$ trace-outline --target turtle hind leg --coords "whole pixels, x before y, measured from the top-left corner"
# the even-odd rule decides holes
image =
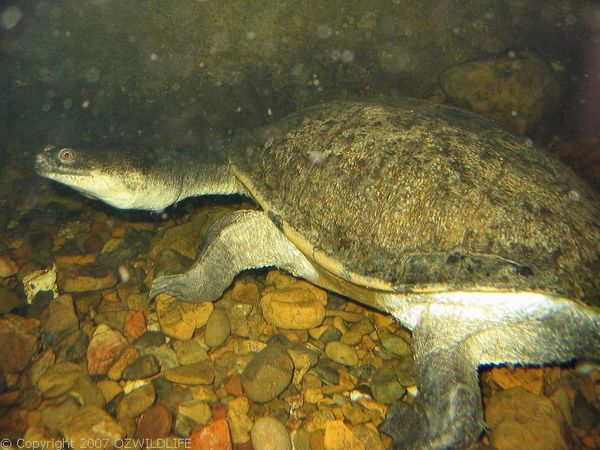
[[[149,294],[151,298],[161,293],[173,295],[182,300],[195,301],[217,300],[230,285],[237,274],[243,270],[273,266],[286,270],[297,276],[313,281],[318,278],[315,269],[299,250],[285,237],[264,212],[251,210],[241,210],[226,215],[213,224],[209,229],[196,261],[189,270],[181,274],[158,277],[154,280]]]
[[[393,449],[442,449],[465,448],[477,440],[484,427],[480,386],[478,381],[477,364],[460,344],[454,345],[434,337],[433,341],[429,340],[426,344],[433,346],[440,345],[438,349],[419,353],[417,344],[415,350],[414,376],[419,386],[419,393],[411,405],[399,401],[391,407],[381,430],[395,439]],[[415,334],[417,340],[422,338]]]

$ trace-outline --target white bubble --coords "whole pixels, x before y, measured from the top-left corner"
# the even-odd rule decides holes
[[[511,51],[508,52],[508,56],[511,58],[515,58],[516,56],[516,52],[511,50]]]
[[[581,199],[581,195],[576,191],[575,190],[571,190],[568,192],[568,196],[569,200],[576,202],[580,200]]]
[[[514,110],[511,111],[511,116],[516,117],[518,114],[518,112]]]
[[[342,52],[342,61],[345,63],[349,63],[353,61],[354,59],[354,52],[351,50],[347,49]]]
[[[323,152],[317,151],[310,151],[308,154],[309,159],[312,163],[317,164],[321,164],[325,161],[326,157],[326,156]]]
[[[21,11],[18,7],[14,6],[10,6],[3,11],[0,17],[0,23],[3,28],[8,30],[12,29],[18,25],[21,20],[23,15]]]
[[[158,55],[154,53],[153,52],[150,56],[150,60],[153,61],[157,61],[158,59]]]
[[[333,51],[332,49],[330,56],[332,60],[333,61],[335,62],[340,60],[342,57],[342,53],[340,50],[334,49]]]
[[[123,265],[120,265],[118,269],[118,273],[122,283],[125,283],[130,280],[131,276],[127,268]]]
[[[318,26],[316,32],[318,37],[322,39],[326,39],[330,37],[333,33],[333,32],[332,28],[328,25],[323,24]]]
[[[248,31],[246,34],[246,38],[249,40],[252,40],[256,38],[256,33],[252,31]]]
[[[87,99],[83,101],[81,106],[83,109],[87,109],[90,105],[90,101]]]

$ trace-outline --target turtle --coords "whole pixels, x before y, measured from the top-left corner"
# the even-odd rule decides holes
[[[390,314],[413,333],[414,375],[419,391],[411,404],[400,402],[391,407],[383,430],[393,436],[395,448],[462,448],[476,441],[485,427],[478,376],[479,366],[509,364],[533,365],[600,359],[600,196],[565,165],[524,136],[516,136],[495,123],[472,112],[424,100],[404,99],[369,101],[335,101],[310,107],[276,122],[197,151],[173,152],[147,148],[95,149],[49,146],[36,156],[37,173],[118,208],[159,211],[188,197],[206,195],[240,195],[253,200],[258,208],[230,212],[210,226],[192,268],[180,274],[160,276],[153,280],[149,296],[167,293],[185,301],[217,300],[242,270],[275,267],[336,293]]]

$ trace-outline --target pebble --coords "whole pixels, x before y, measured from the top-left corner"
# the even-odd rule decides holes
[[[129,345],[126,339],[118,331],[111,329],[108,325],[102,324],[97,326],[93,334],[88,347],[87,354],[88,372],[92,375],[106,374],[111,366],[119,357],[122,351]]]
[[[123,371],[122,379],[127,380],[141,379],[153,376],[159,373],[161,369],[158,359],[153,355],[144,355],[131,362]]]
[[[18,295],[10,290],[4,287],[0,287],[0,315],[3,315],[9,312],[18,307],[21,303]]]
[[[119,419],[128,418],[134,418],[138,416],[148,409],[154,402],[156,398],[156,394],[154,386],[151,382],[133,390],[124,396],[117,405],[117,416]]]
[[[548,398],[534,394],[521,387],[516,388],[496,393],[487,402],[485,419],[489,427],[490,444],[499,450],[506,450],[518,448],[524,448],[533,450],[554,449],[571,449],[570,440],[566,432],[567,425],[559,407]]]
[[[214,365],[210,358],[199,362],[178,367],[165,371],[164,375],[166,379],[174,383],[178,383],[186,385],[205,385],[210,384],[213,382],[215,374]]]
[[[357,365],[359,361],[358,355],[354,349],[348,345],[342,343],[338,341],[334,341],[328,343],[325,348],[325,354],[334,361],[341,364],[352,367]]]
[[[128,311],[125,317],[124,322],[124,335],[131,338],[136,339],[143,335],[147,331],[146,322],[146,315],[145,311],[137,309],[133,309]]]
[[[41,424],[50,431],[61,432],[66,424],[79,414],[81,407],[73,398],[68,398],[57,404],[49,404],[43,407],[41,411],[40,420]]]
[[[136,348],[129,344],[121,353],[117,359],[114,363],[109,369],[107,373],[108,379],[116,381],[123,379],[123,373],[126,367],[140,356]]]
[[[410,356],[412,354],[411,345],[407,341],[400,337],[392,334],[383,334],[380,338],[381,343],[385,349],[394,355],[402,358]]]
[[[118,395],[122,392],[122,388],[118,382],[111,380],[100,380],[97,384],[104,397],[106,403],[107,403],[114,399]]]
[[[199,362],[208,358],[208,354],[204,348],[194,339],[191,339],[186,341],[173,341],[173,345],[176,355],[178,362],[182,365],[190,364],[194,363]]]
[[[7,278],[12,276],[18,273],[19,267],[15,261],[4,255],[0,255],[0,278]]]
[[[212,312],[214,307],[212,302],[192,303],[179,301],[172,297],[163,294],[158,296],[156,302],[156,312],[159,324],[163,333],[171,337],[181,340],[186,340],[192,337],[196,329],[205,326]]]
[[[137,424],[135,435],[136,438],[141,439],[156,439],[166,437],[169,435],[172,427],[172,416],[165,406],[161,404],[155,404],[142,414]]]
[[[115,272],[109,269],[101,269],[94,267],[87,267],[84,269],[77,267],[75,269],[67,268],[61,270],[57,281],[60,291],[66,293],[76,293],[88,291],[97,291],[107,289],[116,285],[117,279]]]
[[[327,422],[323,441],[324,449],[327,450],[365,450],[364,446],[354,435],[352,431],[344,424],[342,420],[335,420]]]
[[[84,330],[76,330],[70,334],[57,340],[53,340],[53,345],[56,352],[56,359],[63,361],[70,361],[80,363],[85,361],[87,349],[89,342],[89,338],[87,334]]]
[[[107,448],[113,446],[121,439],[125,436],[125,430],[106,412],[102,409],[96,406],[85,406],[79,410],[75,420],[69,420],[62,430],[63,435],[66,440],[72,442],[74,450],[80,450],[89,449],[89,442],[93,442],[96,438],[100,442],[104,442]]]
[[[205,330],[205,335],[204,339],[207,346],[214,348],[218,347],[225,342],[225,341],[229,336],[231,332],[231,327],[227,312],[222,308],[215,308],[212,312],[207,322]]]
[[[260,305],[264,319],[269,323],[277,327],[292,330],[307,330],[318,326],[324,321],[325,313],[326,293],[324,303],[323,299],[323,295],[317,295],[314,290],[310,290],[302,287],[287,287],[275,289],[268,288],[263,291]]]
[[[0,321],[0,369],[6,374],[18,373],[24,370],[28,365],[38,349],[39,327],[39,321],[35,319],[28,319],[7,313]]]
[[[224,418],[220,420],[217,420],[205,427],[200,427],[193,431],[191,437],[190,450],[204,450],[208,449],[215,450],[232,450],[232,445],[228,423]]]
[[[69,391],[75,382],[84,372],[80,366],[71,362],[60,362],[55,365],[48,368],[44,374],[40,378],[37,384],[39,390],[45,398],[53,398],[58,397]]]
[[[73,304],[72,296],[68,294],[64,295],[61,295],[50,302],[48,309],[48,314],[47,318],[42,324],[42,330],[46,333],[53,337],[71,333],[79,328],[79,323]]]
[[[544,373],[542,368],[527,368],[527,369],[520,367],[493,367],[490,371],[491,380],[495,384],[502,390],[507,390],[519,386],[523,387],[533,394],[542,394],[544,387]]]
[[[94,405],[100,407],[105,407],[105,400],[101,390],[90,378],[87,374],[83,374],[82,376],[78,377],[72,386],[69,391],[69,395],[78,400],[81,405]]]
[[[260,403],[265,403],[275,398],[285,390],[289,385],[292,379],[294,367],[292,361],[285,348],[278,344],[269,344],[249,362],[242,374],[242,384],[245,394],[253,401]]]
[[[211,410],[208,404],[204,401],[192,400],[183,402],[178,405],[175,426],[175,431],[178,435],[189,436],[191,432],[200,425],[207,425],[211,419]]]
[[[290,436],[284,425],[278,420],[269,416],[264,416],[257,419],[251,429],[251,440],[254,450],[292,450],[292,445]]]
[[[406,388],[400,382],[397,376],[398,365],[394,362],[384,365],[373,374],[370,381],[371,390],[375,399],[382,403],[391,404],[400,399],[406,392]]]
[[[180,365],[177,359],[175,351],[167,344],[164,344],[160,346],[154,346],[142,348],[140,350],[140,355],[151,355],[157,359],[160,366],[161,370],[165,371],[179,366]]]
[[[250,433],[252,426],[252,421],[248,416],[250,405],[247,397],[241,396],[229,401],[228,406],[227,417],[230,425],[231,439],[234,444],[242,444],[248,442],[250,439]]]
[[[340,342],[352,346],[358,345],[361,341],[364,336],[370,333],[374,330],[374,326],[372,321],[368,318],[365,318],[355,323],[350,329],[350,330],[341,337]]]
[[[140,349],[145,347],[158,346],[165,344],[166,340],[164,334],[159,331],[147,331],[142,335],[135,340],[134,344],[136,348]]]

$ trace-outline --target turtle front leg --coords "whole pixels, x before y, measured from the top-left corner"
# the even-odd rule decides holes
[[[414,376],[420,390],[411,405],[399,401],[391,407],[381,430],[395,439],[393,449],[451,449],[467,447],[477,440],[484,427],[482,404],[477,368],[479,363],[472,355],[465,340],[456,340],[444,332],[454,325],[436,322],[422,323],[413,331],[414,363]]]
[[[306,258],[283,234],[269,218],[265,212],[250,210],[240,210],[224,216],[210,227],[195,263],[189,270],[181,274],[158,277],[154,280],[149,294],[151,298],[161,293],[166,293],[187,301],[216,301],[230,285],[237,274],[244,270],[271,266],[286,270],[297,276],[313,281],[317,279],[316,270]]]

